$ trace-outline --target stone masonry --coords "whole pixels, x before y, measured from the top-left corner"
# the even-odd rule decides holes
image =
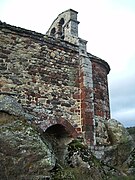
[[[58,124],[63,126],[69,134],[69,136],[75,137],[82,134],[85,138],[88,144],[96,145],[96,137],[98,137],[97,126],[103,127],[101,123],[100,126],[96,120],[99,118],[106,122],[110,117],[110,116],[107,74],[109,73],[110,69],[109,65],[103,60],[87,52],[86,41],[78,37],[78,29],[77,12],[71,9],[70,9],[58,15],[45,35],[32,31],[17,27],[1,22],[0,23],[0,94],[13,97],[22,105],[26,112],[32,115],[31,123],[33,122],[44,132],[50,127]]]

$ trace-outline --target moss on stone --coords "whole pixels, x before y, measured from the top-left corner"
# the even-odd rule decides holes
[[[91,176],[90,171],[87,170],[80,167],[73,168],[69,167],[66,167],[60,170],[58,170],[57,174],[56,172],[54,176],[52,176],[53,180],[83,180],[81,179],[90,180],[91,178]]]
[[[8,179],[16,179],[20,180],[22,176],[25,179],[29,178],[34,175],[38,176],[39,175],[47,176],[50,175],[49,170],[52,169],[55,164],[55,159],[53,154],[49,148],[46,142],[43,142],[39,134],[26,120],[21,117],[16,117],[12,115],[7,115],[9,114],[5,113],[5,120],[4,117],[4,113],[2,113],[2,118],[0,113],[0,121],[2,119],[3,124],[1,124],[0,129],[0,162],[1,160],[0,166],[0,170],[1,178],[5,180],[8,176]],[[6,119],[12,120],[7,123]],[[5,124],[3,123],[6,122]]]
[[[68,145],[69,147],[69,149],[76,150],[86,149],[86,147],[80,140],[76,139],[74,140]]]

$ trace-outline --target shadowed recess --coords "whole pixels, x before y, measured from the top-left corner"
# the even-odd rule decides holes
[[[67,137],[69,133],[66,131],[64,126],[59,124],[55,124],[57,125],[52,125],[51,127],[47,128],[46,132],[45,133],[54,135],[56,138]]]

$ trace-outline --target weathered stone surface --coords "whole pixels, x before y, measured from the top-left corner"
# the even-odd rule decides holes
[[[4,93],[5,94],[0,94],[0,111],[6,112],[12,115],[19,116],[21,116],[27,119],[28,120],[32,120],[36,118],[34,116],[30,114],[25,112],[23,107],[17,102],[16,94]]]
[[[109,120],[110,113],[107,75],[110,70],[109,65],[103,60],[87,52],[87,41],[78,37],[78,29],[77,12],[73,10],[69,9],[58,16],[52,24],[46,35],[9,25],[0,21],[0,121],[0,171],[2,179],[27,179],[49,179],[51,174],[53,179],[80,179],[91,179],[95,180],[108,179],[112,176],[124,176],[123,170],[128,174],[134,174],[134,156],[133,141],[123,126],[115,120]],[[67,146],[69,140],[78,136],[84,138],[84,143],[72,144],[73,151],[70,151]],[[64,162],[68,164],[60,169],[60,163],[63,167]],[[64,160],[67,155],[67,161]],[[56,170],[59,166],[59,171]],[[51,173],[48,171],[52,169]],[[37,131],[40,131],[40,135]],[[55,152],[55,156],[52,152]],[[97,157],[96,159],[93,154]]]
[[[104,150],[104,154],[103,158],[104,162],[105,162],[111,165],[116,166],[121,166],[128,158],[133,150],[135,146],[135,144],[132,138],[124,127],[121,123],[114,119],[110,119],[106,124],[108,132],[108,135],[110,139],[111,145],[111,146],[105,148]]]
[[[93,82],[94,98],[94,115],[97,116],[104,118],[106,120],[110,119],[110,111],[109,102],[108,87],[107,74],[109,70],[109,66],[107,69],[103,61],[99,61],[101,62],[101,64],[99,63],[98,58],[91,57],[93,61],[92,62],[92,68]],[[100,65],[102,64],[102,62],[105,66]]]
[[[46,178],[44,177],[46,176],[50,176],[49,170],[53,168],[55,164],[55,159],[54,154],[53,154],[51,149],[48,147],[47,143],[43,142],[40,136],[26,121],[26,120],[20,117],[15,117],[17,116],[6,114],[8,113],[1,112],[0,115],[0,169],[0,173],[1,179],[8,179],[19,180],[24,179],[28,180],[33,179],[33,180]]]
[[[109,146],[103,149],[104,153],[101,159],[99,160],[96,158],[84,142],[83,143],[83,138],[71,141],[63,130],[61,136],[59,131],[58,137],[54,136],[56,131],[53,130],[54,134],[50,134],[52,131],[48,131],[44,134],[40,134],[23,118],[8,114],[4,112],[0,112],[0,159],[1,163],[0,172],[3,179],[7,178],[20,180],[21,179],[28,179],[32,180],[47,178],[58,179],[69,178],[74,180],[80,178],[97,180],[108,179],[112,179],[112,177],[124,177],[126,172],[129,175],[134,175],[134,171],[133,160],[134,152],[132,152],[132,158],[129,154],[132,145],[127,142],[122,140],[122,144],[118,143],[112,146]],[[60,159],[64,161],[59,167]],[[68,141],[72,142],[67,145]],[[63,139],[59,139],[59,135],[61,138]],[[55,159],[57,159],[57,164],[55,160]],[[62,165],[62,169],[60,168]]]
[[[106,124],[107,123],[103,120],[105,119],[99,116],[95,116],[95,138],[96,136],[95,140],[96,138],[96,143],[94,143],[98,146],[110,145],[111,141],[110,143],[110,138],[108,134],[108,130]]]
[[[77,179],[83,179],[90,180],[88,179],[99,180],[110,179],[110,180],[114,177],[120,177],[122,178],[127,175],[123,173],[122,170],[116,168],[107,164],[103,163],[94,156],[93,155],[89,149],[86,144],[83,143],[81,139],[75,139],[77,140],[73,140],[68,146],[68,152],[67,156],[66,161],[70,167],[64,168],[66,169],[61,170],[59,174],[56,173],[55,175],[59,177],[58,179],[62,179],[62,176],[68,179],[69,173],[66,173],[70,171],[70,179],[76,180]]]
[[[44,121],[46,116],[48,121],[48,119],[59,119],[60,116],[72,124],[77,124],[79,129],[81,127],[80,118],[80,114],[76,110],[80,110],[80,105],[77,101],[73,96],[78,91],[79,85],[76,85],[75,82],[79,72],[79,65],[77,47],[71,45],[64,42],[56,41],[48,37],[44,38],[41,34],[35,33],[30,34],[30,31],[24,30],[20,28],[16,28],[12,26],[8,26],[5,28],[3,28],[4,23],[1,30],[2,34],[0,38],[2,49],[3,54],[6,53],[3,59],[2,63],[6,69],[2,69],[0,73],[4,75],[0,79],[0,92],[2,93],[15,94],[17,101],[21,104],[25,111],[29,112],[35,116],[37,120]],[[9,29],[7,36],[4,35],[4,32],[8,27]],[[74,104],[69,102],[74,100]],[[70,111],[70,109],[76,109],[74,111]],[[40,109],[39,111],[35,111],[35,109]],[[16,32],[13,36],[12,32]],[[37,37],[38,41],[34,39]],[[9,60],[7,62],[7,55]],[[6,52],[10,51],[10,53]]]
[[[109,137],[110,135],[110,140],[113,146],[114,145],[124,143],[133,142],[133,140],[131,136],[129,134],[125,127],[118,121],[114,119],[109,119],[109,120],[105,122],[108,132]]]
[[[134,148],[131,152],[129,157],[128,158],[124,163],[124,165],[127,169],[127,174],[132,175],[134,175],[135,177],[135,146]],[[135,145],[135,127],[129,127],[131,128],[127,128],[127,130],[132,137]]]
[[[1,93],[0,98],[0,111],[3,111],[13,115],[21,115],[19,116],[24,115],[24,110],[22,106],[18,103],[17,104],[17,99],[16,101],[14,97],[13,99],[10,95],[11,94],[6,95],[2,95]]]
[[[98,146],[92,146],[90,147],[93,154],[102,162],[106,165],[110,167],[116,168],[120,170],[121,172],[123,171],[126,173],[132,175],[134,174],[134,167],[135,169],[134,162],[134,152],[135,144],[132,138],[129,134],[124,126],[116,120],[114,119],[109,119],[108,121],[104,121],[101,117],[97,117],[95,120],[95,126],[96,138]],[[131,174],[130,173],[130,167],[131,169]],[[129,172],[128,170],[129,168]]]
[[[109,118],[109,108],[107,82],[107,75],[110,69],[108,64],[103,60],[92,55],[87,52],[87,46],[86,48],[87,41],[78,37],[78,29],[77,12],[73,10],[69,9],[58,16],[52,24],[46,35],[13,26],[0,22],[0,74],[2,75],[0,78],[0,93],[9,93],[17,95],[17,100],[22,106],[26,112],[30,112],[36,119],[38,124],[42,121],[47,121],[51,122],[55,119],[63,118],[71,124],[79,134],[84,132],[87,143],[91,144],[95,143],[94,121],[95,115],[103,117],[105,120]],[[40,109],[39,111],[35,111],[35,109]]]
[[[130,127],[126,128],[128,132],[132,137],[135,143],[135,125],[134,127]]]

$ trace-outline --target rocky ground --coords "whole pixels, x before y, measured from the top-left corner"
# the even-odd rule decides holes
[[[110,145],[104,147],[102,156],[99,159],[84,142],[82,137],[80,137],[71,141],[67,144],[64,144],[64,141],[57,138],[51,134],[44,133],[40,133],[37,128],[33,125],[27,119],[29,115],[24,113],[20,106],[14,101],[6,97],[5,101],[5,96],[1,95],[0,98],[0,179],[3,180],[69,180],[104,180],[111,179],[109,180],[122,179],[135,179],[135,154],[134,143],[131,137],[123,126],[115,120],[109,120],[108,124],[106,124],[111,141]]]

